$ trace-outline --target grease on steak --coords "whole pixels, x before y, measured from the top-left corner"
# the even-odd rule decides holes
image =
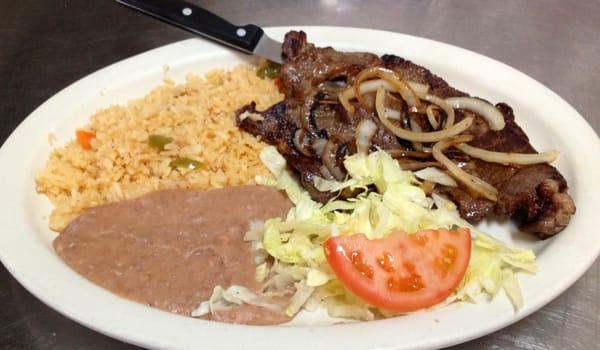
[[[349,114],[337,101],[336,93],[322,87],[325,82],[345,82],[346,86],[351,86],[359,72],[366,68],[379,66],[394,71],[405,79],[429,85],[431,94],[444,98],[465,96],[469,95],[452,87],[448,83],[425,68],[410,61],[394,55],[377,56],[369,53],[355,52],[339,52],[330,47],[320,48],[306,41],[306,33],[293,31],[286,34],[282,49],[285,62],[281,69],[281,80],[286,99],[263,112],[256,112],[254,103],[244,107],[237,112],[239,126],[244,130],[276,146],[299,176],[303,185],[314,199],[324,202],[330,198],[332,194],[319,192],[313,185],[314,176],[327,177],[321,156],[301,154],[295,147],[293,137],[298,128],[303,128],[311,142],[321,139],[334,140],[346,140],[353,135],[360,121],[368,118],[375,122],[378,128],[372,141],[372,150],[379,148],[389,150],[414,150],[411,143],[397,138],[381,124],[372,106],[363,107],[354,102],[356,113]],[[522,166],[497,164],[471,158],[450,148],[446,154],[466,171],[488,182],[499,190],[498,201],[494,202],[476,196],[464,187],[442,187],[438,190],[446,195],[457,204],[461,216],[470,221],[475,222],[491,215],[503,217],[520,216],[523,230],[536,234],[539,238],[546,238],[562,230],[568,223],[575,210],[572,198],[567,194],[567,182],[557,169],[547,164]],[[475,113],[464,110],[456,110],[456,122],[468,116],[474,116],[474,123],[465,133],[473,135],[471,145],[489,150],[503,152],[536,153],[525,133],[517,124],[511,107],[504,103],[498,103],[496,107],[504,117],[507,126],[501,131],[490,130],[485,120]],[[354,151],[351,147],[339,147],[336,153],[336,164],[341,165],[344,156]],[[239,116],[246,111],[262,114],[263,120],[240,120]],[[413,115],[424,131],[431,130],[423,116]],[[406,127],[408,113],[405,105],[399,125]]]

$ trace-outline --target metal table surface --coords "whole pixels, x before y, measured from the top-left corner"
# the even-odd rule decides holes
[[[402,1],[312,0],[308,1],[242,0],[238,1],[193,1],[241,25],[250,22],[265,26],[278,25],[330,25],[365,27],[399,32],[430,38],[469,49],[507,63],[538,80],[559,94],[579,111],[599,134],[600,130],[600,116],[595,109],[600,88],[600,2],[596,0],[568,1],[561,0],[459,1]],[[108,0],[18,0],[0,0],[0,126],[0,144],[4,141],[17,125],[36,107],[68,84],[104,66],[138,53],[192,36],[187,33],[128,10]],[[541,310],[513,325],[490,335],[456,347],[468,349],[591,349],[600,347],[600,265],[597,260],[589,271],[562,295]],[[4,268],[0,267],[0,345],[4,349],[130,349],[134,347],[106,337],[73,322],[44,305],[21,287]]]

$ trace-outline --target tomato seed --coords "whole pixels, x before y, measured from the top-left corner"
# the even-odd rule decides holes
[[[421,246],[425,246],[428,242],[428,238],[426,236],[418,234],[412,236],[411,237],[417,244]]]
[[[351,256],[351,260],[354,267],[364,276],[372,280],[374,273],[372,266],[366,263],[362,253],[359,251],[354,250],[356,251],[352,251]]]
[[[388,272],[392,272],[396,270],[394,263],[395,263],[393,255],[392,255],[388,252],[384,252],[382,256],[378,257],[377,260],[378,263],[381,268]]]
[[[387,284],[389,290],[396,292],[412,292],[417,291],[425,287],[420,276],[416,273],[412,273],[409,277],[392,277],[388,279]]]

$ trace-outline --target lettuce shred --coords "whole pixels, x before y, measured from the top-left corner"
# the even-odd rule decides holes
[[[449,227],[456,225],[470,228],[473,236],[472,255],[465,277],[455,292],[446,302],[465,301],[475,302],[481,293],[493,298],[502,288],[516,309],[522,307],[523,299],[515,272],[536,273],[535,254],[530,250],[511,247],[481,232],[459,217],[456,207],[450,200],[435,194],[429,198],[419,186],[419,182],[412,172],[402,170],[396,161],[383,151],[373,152],[367,155],[357,154],[347,157],[344,164],[349,176],[343,181],[335,181],[317,178],[314,183],[319,190],[336,192],[344,189],[363,190],[354,198],[345,200],[333,199],[324,205],[313,201],[286,167],[286,161],[274,147],[269,146],[263,149],[260,155],[262,161],[274,176],[275,180],[260,177],[256,178],[257,183],[273,186],[286,192],[294,206],[288,213],[286,219],[271,219],[247,236],[256,241],[256,248],[264,251],[274,258],[275,264],[269,267],[261,263],[257,276],[263,280],[269,275],[265,289],[275,291],[293,288],[297,291],[285,311],[290,317],[302,309],[314,310],[320,307],[325,308],[330,316],[361,320],[370,320],[385,313],[366,304],[347,290],[329,268],[322,247],[323,242],[331,236],[348,235],[360,232],[373,239],[385,237],[395,230],[401,230],[410,234],[423,229]]]

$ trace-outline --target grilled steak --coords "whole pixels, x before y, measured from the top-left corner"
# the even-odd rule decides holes
[[[280,71],[281,86],[287,99],[264,111],[256,111],[254,103],[243,107],[236,113],[240,128],[276,146],[292,168],[299,174],[302,184],[316,201],[326,202],[333,194],[318,191],[312,183],[315,176],[341,180],[345,175],[343,160],[346,155],[356,152],[354,131],[362,120],[369,119],[375,123],[377,130],[371,141],[371,150],[380,149],[388,150],[392,155],[401,155],[400,164],[413,164],[424,159],[413,159],[417,145],[398,138],[383,126],[372,107],[373,101],[362,104],[353,103],[355,111],[351,114],[338,102],[338,92],[352,85],[359,73],[368,67],[382,67],[395,72],[406,80],[429,85],[429,93],[441,98],[460,97],[469,95],[450,86],[442,79],[425,68],[397,56],[390,55],[378,56],[368,53],[351,53],[339,52],[329,47],[319,48],[307,42],[305,32],[289,32],[284,39],[282,54],[285,62]],[[456,203],[463,218],[475,222],[491,215],[518,218],[523,230],[534,234],[543,239],[560,232],[568,223],[575,210],[574,202],[567,193],[567,182],[555,168],[548,164],[522,165],[508,165],[486,162],[450,149],[445,153],[464,170],[494,186],[499,191],[496,203],[478,196],[464,187],[438,187],[437,191],[443,193]],[[482,117],[468,110],[456,109],[456,122],[473,115],[475,122],[463,133],[473,135],[472,146],[500,152],[536,153],[522,129],[516,124],[511,106],[500,102],[496,107],[503,115],[506,126],[501,130],[491,130]],[[407,112],[407,104],[391,99],[390,103],[403,114],[398,122],[402,127],[410,128],[409,123],[416,122],[423,131],[433,131],[425,117]],[[406,118],[410,114],[412,122]]]

